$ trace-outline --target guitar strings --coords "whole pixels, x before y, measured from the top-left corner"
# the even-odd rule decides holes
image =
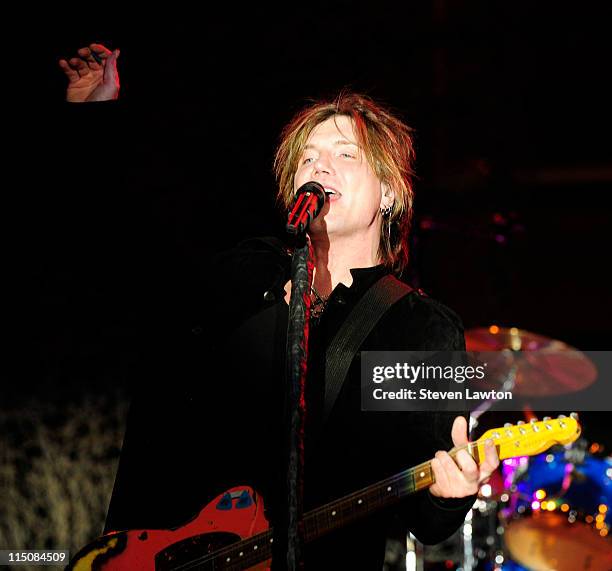
[[[396,484],[406,479],[414,473],[420,471],[428,470],[431,478],[431,485],[436,482],[431,466],[431,460],[428,460],[375,484],[349,494],[341,499],[312,510],[304,514],[303,520],[315,518],[323,513],[347,503],[352,499],[371,492],[378,488]],[[249,543],[266,540],[268,536],[272,536],[273,528],[251,537],[218,550],[213,553],[204,555],[193,560],[172,568],[168,571],[180,571],[194,568],[199,565],[211,562],[217,558],[225,556],[238,550],[238,545],[242,545],[242,552]],[[448,453],[454,459],[460,450],[466,450],[471,454],[471,450],[478,450],[478,444],[481,440],[452,448]],[[413,485],[402,493],[409,494],[417,490],[417,485]],[[267,541],[259,554],[266,551],[269,546]],[[239,561],[246,561],[244,555]],[[394,496],[387,496],[394,499]],[[473,458],[478,462],[478,458]],[[249,555],[253,554],[252,550]]]
[[[314,509],[304,514],[303,521],[317,517],[321,512],[330,510],[335,505],[339,506],[360,495],[380,487],[392,485],[407,478],[412,473],[426,469],[430,471],[431,485],[435,482],[435,477],[431,468],[431,460],[428,460],[378,483],[352,493],[335,502]],[[169,571],[177,571],[185,569],[192,569],[198,565],[212,562],[216,559],[238,550],[239,545],[246,546],[257,541],[262,541],[273,535],[273,527],[264,532],[230,545],[181,565],[169,569]],[[477,464],[481,465],[480,445],[484,445],[489,438],[482,437],[476,441],[455,447],[447,453],[454,459],[461,450],[467,450]],[[496,439],[496,449],[499,457],[502,445],[515,439],[516,435],[509,437],[504,436]],[[227,569],[250,559],[254,554],[254,550],[235,562],[231,562]],[[257,560],[261,561],[261,553],[269,550],[271,542],[262,544],[262,550],[257,552]],[[415,492],[417,487],[415,484],[411,489],[402,491],[404,495]],[[520,438],[525,438],[522,433]]]

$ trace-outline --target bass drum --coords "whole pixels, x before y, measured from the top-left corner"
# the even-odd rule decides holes
[[[546,453],[532,458],[526,471],[518,477],[512,490],[509,506],[500,511],[505,524],[504,541],[506,556],[511,558],[502,564],[501,569],[511,571],[526,569],[532,571],[612,571],[612,541],[608,534],[611,520],[612,488],[612,458],[599,459],[586,454],[580,462],[572,463],[567,460],[565,451],[555,453]]]

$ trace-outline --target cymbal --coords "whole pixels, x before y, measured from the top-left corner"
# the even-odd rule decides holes
[[[556,514],[541,513],[536,517],[522,518],[511,521],[504,534],[504,541],[514,559],[531,569],[538,571],[547,571],[553,569],[559,571],[573,571],[586,568],[592,571],[609,571],[612,567],[612,553],[609,542],[584,523],[571,524],[566,517]]]
[[[497,379],[503,382],[514,365],[516,372],[513,392],[518,395],[531,396],[551,396],[572,393],[590,386],[597,379],[597,369],[593,363],[585,354],[561,341],[516,328],[503,328],[492,326],[488,328],[476,328],[465,331],[466,347],[469,352],[500,352],[500,358],[488,369],[498,374]]]

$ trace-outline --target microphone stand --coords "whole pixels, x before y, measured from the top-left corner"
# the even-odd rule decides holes
[[[305,408],[305,387],[307,371],[309,322],[311,302],[310,293],[313,273],[312,248],[310,241],[306,239],[304,244],[294,249],[291,270],[291,295],[289,307],[289,318],[287,334],[287,374],[289,382],[289,456],[287,481],[288,487],[287,570],[296,571],[303,567],[302,556],[303,530],[301,522],[303,509],[304,434]]]
[[[303,568],[302,549],[304,535],[302,522],[303,506],[304,442],[305,402],[305,392],[308,358],[308,342],[311,301],[310,295],[313,275],[313,263],[312,246],[306,234],[309,223],[317,216],[325,202],[325,192],[323,186],[313,181],[305,184],[297,191],[295,203],[288,217],[287,232],[295,238],[291,269],[291,292],[287,336],[287,376],[289,383],[289,398],[287,404],[289,424],[289,447],[287,477],[288,498],[287,511],[287,537],[286,564],[288,571],[297,571]]]

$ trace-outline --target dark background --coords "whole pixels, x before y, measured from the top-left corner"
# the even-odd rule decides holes
[[[20,97],[27,107],[18,141],[21,176],[14,218],[17,260],[16,330],[25,356],[2,390],[4,402],[13,404],[36,396],[57,400],[118,385],[132,391],[132,379],[147,356],[153,337],[167,334],[179,319],[188,325],[190,310],[202,281],[220,279],[206,272],[208,256],[250,235],[281,234],[283,222],[274,205],[273,154],[281,128],[309,98],[335,95],[343,86],[363,92],[391,106],[415,131],[418,179],[412,263],[405,277],[457,311],[468,328],[494,324],[523,328],[587,350],[612,348],[608,271],[609,198],[612,187],[609,32],[610,10],[601,3],[439,1],[431,2],[313,2],[294,4],[165,4],[161,7],[83,6],[58,13],[41,14],[25,35],[19,58],[25,72]],[[120,48],[121,101],[77,110],[62,102],[66,80],[56,62],[93,41]],[[611,439],[601,420],[592,413],[589,438]]]

